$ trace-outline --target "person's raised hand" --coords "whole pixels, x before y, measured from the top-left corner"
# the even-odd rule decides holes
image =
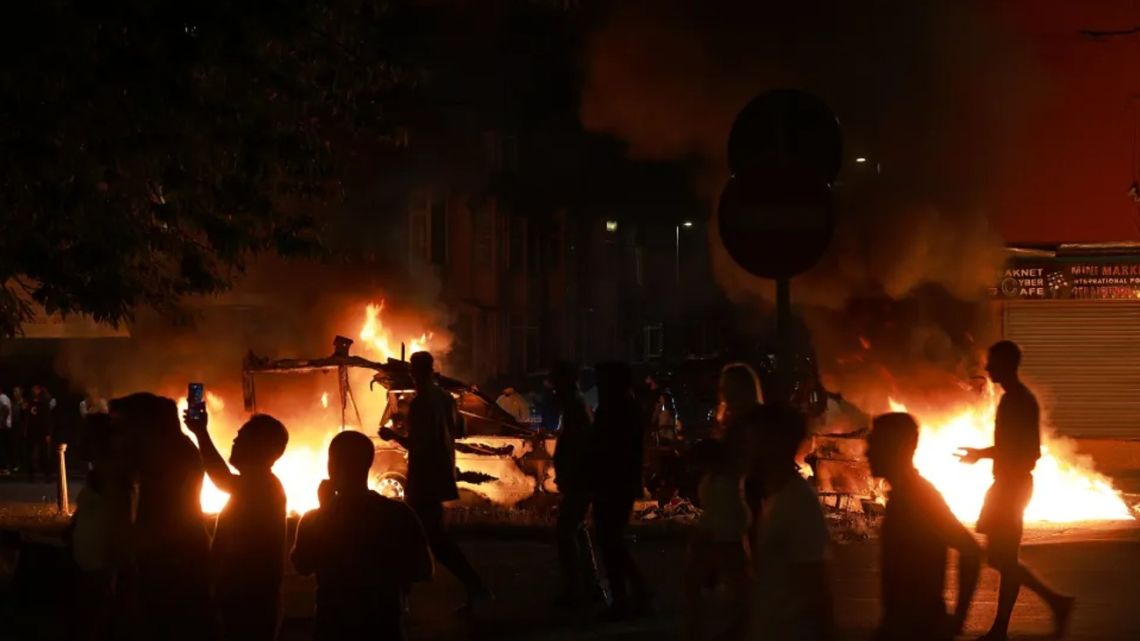
[[[973,464],[978,462],[982,457],[982,450],[975,448],[968,448],[964,447],[959,449],[955,454],[961,463],[968,464]]]
[[[190,432],[197,436],[207,432],[208,424],[208,413],[204,408],[198,416],[192,416],[189,410],[184,410],[183,415],[183,421]]]

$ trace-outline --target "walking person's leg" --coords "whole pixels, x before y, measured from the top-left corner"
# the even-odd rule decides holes
[[[579,534],[589,507],[589,496],[584,493],[567,493],[562,495],[556,526],[557,549],[563,584],[559,601],[569,604],[581,601],[585,581],[582,560],[582,556],[578,541]]]
[[[626,499],[607,499],[599,501],[594,504],[595,523],[602,554],[613,594],[613,605],[611,609],[611,616],[618,617],[624,616],[632,610],[640,610],[648,606],[648,593],[643,576],[633,559],[624,539],[624,535],[632,512],[633,498]]]
[[[409,504],[420,520],[429,543],[430,548],[437,562],[453,574],[464,586],[468,593],[469,598],[476,597],[486,593],[486,586],[461,549],[447,533],[443,521],[443,504],[437,501],[414,501]]]

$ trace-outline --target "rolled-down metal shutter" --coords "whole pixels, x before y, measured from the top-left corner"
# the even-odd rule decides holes
[[[1059,301],[1010,301],[1005,304],[1003,335],[1019,344],[1023,350],[1022,377],[1037,394],[1046,415],[1046,421],[1062,433],[1074,436],[1123,437],[1140,437],[1140,301]]]

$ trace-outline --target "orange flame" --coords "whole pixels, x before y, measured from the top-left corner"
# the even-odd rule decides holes
[[[291,438],[286,451],[272,469],[284,487],[287,498],[287,509],[294,513],[302,513],[318,506],[317,488],[321,480],[327,477],[326,461],[328,443],[343,427],[339,418],[331,419],[329,411],[330,391],[322,391],[318,405],[298,415],[276,416],[291,429]],[[359,333],[365,352],[376,361],[400,356],[400,345],[392,338],[393,332],[382,321],[384,300],[365,306],[364,322]],[[205,397],[210,419],[210,432],[223,456],[228,452],[227,443],[234,438],[244,418],[239,414],[228,412],[222,396],[208,390]],[[200,496],[201,507],[205,513],[218,513],[230,498],[206,477]],[[431,348],[433,333],[422,330],[419,335],[405,340],[408,354]],[[371,425],[380,418],[374,403],[369,411],[361,407],[362,423]],[[186,398],[179,399],[180,410],[186,409]],[[385,398],[383,393],[374,392],[368,397]],[[357,402],[366,400],[357,396]]]
[[[975,522],[981,509],[985,494],[992,482],[992,464],[987,460],[970,466],[962,463],[954,456],[958,449],[964,447],[986,447],[993,444],[993,429],[997,398],[990,385],[980,402],[936,415],[916,416],[921,430],[914,462],[919,472],[938,488],[957,517],[966,522]],[[1089,457],[1077,454],[1073,442],[1044,429],[1041,456],[1034,472],[1034,494],[1025,514],[1026,521],[1047,522],[1069,522],[1089,520],[1128,520],[1133,518],[1124,500],[1108,478],[1096,471]],[[905,405],[890,398],[891,411],[908,411]]]

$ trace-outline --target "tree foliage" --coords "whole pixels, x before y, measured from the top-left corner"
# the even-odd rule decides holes
[[[340,191],[335,167],[341,142],[382,144],[393,136],[402,95],[419,80],[411,43],[415,16],[376,0],[241,2],[198,0],[192,2],[44,0],[9,13],[0,30],[0,189],[0,333],[13,335],[30,312],[29,299],[52,313],[86,313],[103,322],[122,323],[141,305],[172,309],[182,295],[222,291],[251,254],[268,250],[290,255],[311,251],[318,246],[319,212]]]

